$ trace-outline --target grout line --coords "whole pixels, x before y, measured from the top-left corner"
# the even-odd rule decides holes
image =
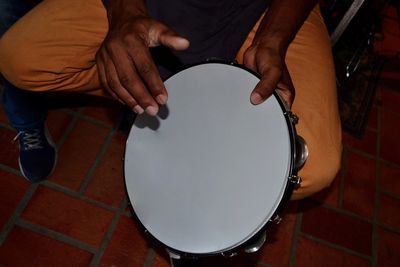
[[[380,193],[391,197],[397,200],[400,200],[400,195],[398,195],[394,193],[388,191],[380,190]]]
[[[49,188],[63,193],[74,198],[76,198],[85,202],[108,210],[114,212],[118,212],[119,208],[114,207],[99,201],[92,199],[80,194],[76,191],[72,191],[69,189],[54,183],[50,181],[47,180],[42,182],[42,186],[43,185]]]
[[[301,231],[302,222],[303,212],[301,211],[302,209],[302,202],[299,202],[299,206],[298,206],[295,224],[294,233],[293,231],[292,241],[290,249],[290,253],[288,265],[286,266],[291,267],[295,266],[296,261],[297,247],[298,239],[300,235]]]
[[[99,265],[101,259],[110,241],[119,221],[122,214],[126,207],[127,200],[125,195],[123,201],[122,199],[121,204],[119,208],[115,213],[114,217],[111,222],[109,227],[98,250],[93,257],[89,266],[91,267],[95,267]]]
[[[78,193],[82,195],[86,190],[93,175],[95,171],[101,160],[106,153],[109,147],[113,137],[115,135],[115,131],[111,130],[103,143],[100,150],[96,156],[96,157],[89,170],[84,179],[81,183]]]
[[[14,212],[4,226],[0,233],[0,245],[2,245],[5,240],[12,229],[25,208],[35,192],[38,186],[38,184],[32,184],[27,190],[22,198],[14,211]]]
[[[310,202],[318,204],[319,206],[336,212],[340,214],[345,215],[350,217],[355,218],[364,222],[372,224],[373,222],[373,220],[358,214],[352,212],[344,209],[328,205],[329,204],[319,202],[318,200],[310,199],[307,200],[310,201]]]
[[[55,231],[22,219],[19,219],[15,224],[19,226],[37,233],[48,237],[62,242],[72,246],[91,253],[96,253],[97,249],[94,247],[81,241],[75,239],[61,233]]]
[[[8,124],[7,124],[0,122],[0,127],[3,128],[4,128],[15,131],[15,129],[11,126]]]
[[[153,262],[156,255],[156,252],[153,250],[155,249],[149,248],[145,261],[143,267],[151,267]]]
[[[372,240],[371,246],[372,254],[372,262],[371,267],[377,267],[378,257],[378,216],[380,208],[379,198],[380,196],[380,190],[378,190],[379,186],[380,174],[379,176],[381,166],[380,162],[377,160],[376,174],[375,187],[375,194],[373,214],[373,224],[371,240]]]
[[[348,248],[335,244],[331,243],[327,241],[313,236],[305,233],[302,233],[301,235],[313,241],[314,241],[318,242],[328,247],[343,251],[361,258],[371,261],[371,256],[366,255],[359,252],[354,251]]]
[[[339,208],[343,208],[344,196],[345,183],[345,179],[347,168],[346,161],[347,163],[348,154],[348,150],[347,146],[344,146],[343,149],[341,163],[340,177],[339,188],[339,192],[338,203],[337,203]]]
[[[71,121],[65,130],[63,134],[58,142],[59,143],[56,146],[58,151],[60,148],[65,142],[72,131],[75,127],[77,123],[78,119],[76,116],[73,116],[72,120]]]
[[[400,164],[389,161],[382,158],[378,157],[378,160],[386,165],[391,166],[389,167],[400,168]]]
[[[23,176],[19,170],[13,168],[6,165],[0,163],[0,169],[1,169],[5,171],[9,172],[18,176],[23,177]]]
[[[379,240],[378,231],[379,227],[378,226],[378,218],[380,211],[380,182],[381,176],[380,178],[381,168],[380,156],[381,146],[380,140],[381,128],[381,107],[377,107],[377,128],[376,151],[376,156],[375,163],[376,161],[375,184],[375,194],[373,214],[373,224],[371,240],[372,240],[371,248],[372,252],[372,260],[371,267],[378,267],[378,244]]]
[[[381,109],[379,106],[377,109],[377,127],[376,150],[376,157],[375,161],[376,165],[375,178],[375,194],[373,214],[373,226],[371,239],[372,241],[371,247],[372,253],[372,260],[371,267],[378,267],[378,243],[379,239],[378,232],[378,219],[380,208],[380,185],[381,175],[380,177],[381,169],[380,155],[381,145],[380,141],[381,127]]]
[[[372,160],[376,160],[377,158],[377,156],[375,155],[373,155],[362,150],[358,149],[348,146],[347,145],[347,150],[354,153],[365,157]]]
[[[78,118],[86,121],[96,125],[102,127],[110,129],[114,128],[113,126],[103,122],[103,121],[96,119],[86,115],[81,114],[84,110],[84,108],[78,112],[70,110],[65,110],[66,113],[70,115],[75,116]]]
[[[378,223],[377,226],[380,226],[378,227],[383,229],[394,233],[400,235],[400,229],[396,228],[392,226],[387,225],[382,223]]]
[[[104,128],[110,129],[114,128],[111,125],[107,124],[100,120],[98,120],[88,116],[80,114],[76,114],[76,116],[80,119],[84,120],[91,123]]]

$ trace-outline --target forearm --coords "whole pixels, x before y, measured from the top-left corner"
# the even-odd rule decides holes
[[[271,46],[269,45],[277,46],[285,51],[293,39],[313,8],[317,4],[318,0],[273,0],[261,23],[254,40],[255,44]]]
[[[147,16],[147,10],[146,5],[144,0],[103,0],[104,7],[106,8],[109,21],[112,19],[114,14],[116,14],[116,16],[121,16],[121,17],[125,15],[130,16]]]

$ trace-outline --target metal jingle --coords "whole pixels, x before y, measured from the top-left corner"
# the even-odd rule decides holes
[[[266,240],[266,232],[264,232],[255,242],[248,246],[244,249],[244,252],[248,253],[252,253],[256,252],[262,247]]]
[[[295,162],[294,166],[296,170],[298,170],[302,168],[306,161],[308,157],[309,153],[307,145],[305,140],[299,135],[296,136],[295,144],[296,148],[295,153]]]
[[[288,111],[286,112],[290,120],[294,125],[298,124],[299,118],[296,114],[291,111]]]
[[[290,182],[293,184],[295,189],[298,189],[300,187],[301,183],[302,180],[300,176],[296,175],[291,175],[289,178]]]

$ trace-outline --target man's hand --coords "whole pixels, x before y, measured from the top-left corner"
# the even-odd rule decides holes
[[[294,88],[288,71],[285,62],[285,58],[287,49],[311,11],[319,0],[272,0],[269,8],[261,22],[253,41],[253,43],[246,51],[244,57],[244,65],[255,71],[261,75],[261,80],[255,88],[250,97],[251,102],[256,105],[262,102],[272,94],[275,89],[277,89],[281,97],[290,109],[293,102],[295,94]]]
[[[100,80],[103,86],[113,97],[126,104],[136,113],[147,113],[154,116],[158,113],[158,105],[162,105],[166,103],[167,99],[167,92],[149,52],[149,48],[163,45],[175,50],[184,50],[189,46],[189,42],[185,39],[179,36],[172,30],[165,25],[147,16],[143,1],[139,0],[135,1],[129,0],[109,1],[107,6],[109,21],[109,30],[107,35],[96,56],[98,71]]]
[[[295,94],[295,91],[289,74],[284,60],[285,52],[283,49],[269,45],[265,45],[258,43],[253,43],[246,51],[244,55],[244,65],[261,75],[261,79],[249,97],[252,104],[257,105],[265,101],[276,89],[289,108],[290,108],[293,102]]]

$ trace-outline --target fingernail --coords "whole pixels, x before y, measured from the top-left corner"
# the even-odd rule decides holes
[[[260,94],[256,93],[252,93],[250,99],[251,103],[255,105],[256,105],[260,104],[263,100]]]
[[[159,104],[162,105],[166,104],[167,100],[167,97],[164,95],[161,94],[157,96],[156,99]]]
[[[136,113],[141,114],[144,112],[143,108],[142,108],[138,105],[137,105],[133,107],[133,111]]]
[[[152,106],[148,106],[145,111],[146,111],[146,113],[152,116],[155,116],[158,112],[158,108]]]

